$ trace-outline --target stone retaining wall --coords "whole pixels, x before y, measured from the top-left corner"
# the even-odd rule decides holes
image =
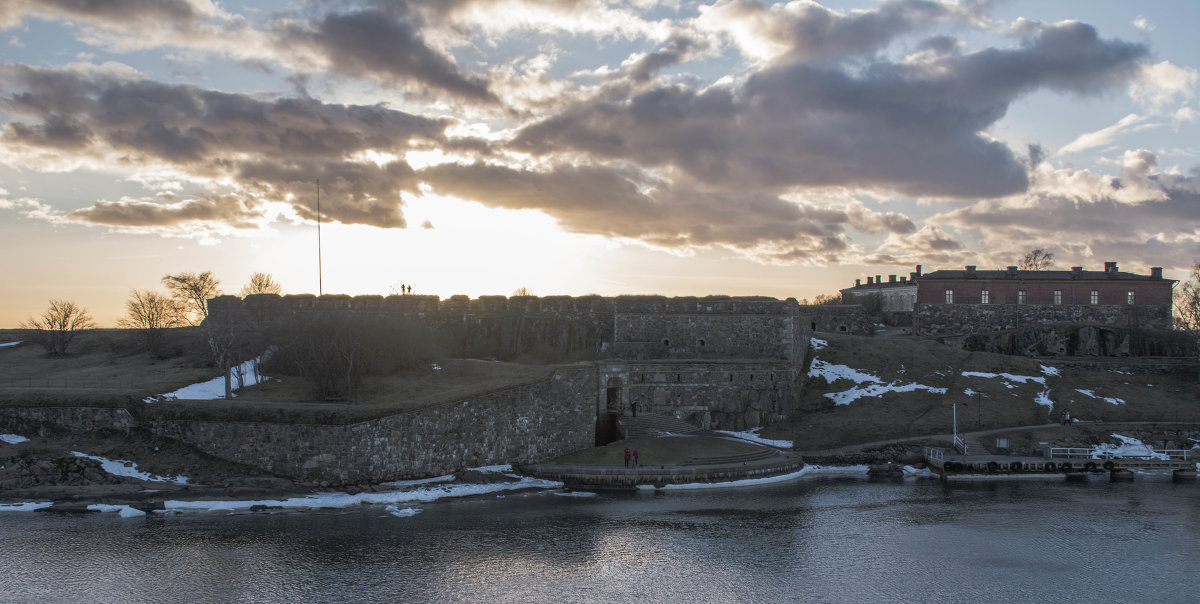
[[[369,483],[446,474],[466,467],[543,461],[595,445],[595,399],[596,367],[561,368],[545,381],[493,392],[448,404],[416,410],[349,425],[331,425],[183,420],[137,420],[125,409],[79,408],[0,408],[0,426],[29,429],[43,423],[78,432],[91,432],[101,429],[128,430],[139,426],[156,435],[176,439],[218,458],[257,467],[292,479],[331,484]]]

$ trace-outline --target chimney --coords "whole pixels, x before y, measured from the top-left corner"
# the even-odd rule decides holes
[[[896,283],[897,281],[897,275],[893,274],[892,274],[890,275],[889,276],[889,283]]]
[[[1151,267],[1151,279],[1163,279],[1162,275],[1163,267]]]
[[[918,279],[919,275],[917,272],[911,272],[909,278],[911,281],[915,281]]]
[[[1008,276],[1013,277],[1017,276],[1018,272],[1018,267],[1010,265],[1006,267]]]
[[[916,265],[915,268],[915,276],[919,278],[922,274],[922,265]]]
[[[1104,272],[1111,275],[1115,275],[1117,272],[1117,262],[1104,262]]]
[[[1075,266],[1071,268],[1071,279],[1078,279],[1082,277],[1082,266]]]
[[[968,265],[964,268],[966,268],[966,275],[968,278],[972,278],[976,277],[976,265]]]
[[[873,277],[868,276],[867,279],[867,284],[870,285],[874,284]]]
[[[857,287],[861,286],[861,279],[856,279],[855,282],[855,287]]]
[[[902,283],[906,283],[907,281],[907,277],[903,276],[900,276],[900,282]]]
[[[878,284],[883,284],[882,275],[876,275],[875,278],[875,283]]]

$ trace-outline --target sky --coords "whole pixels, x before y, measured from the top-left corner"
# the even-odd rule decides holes
[[[165,273],[213,271],[225,293],[237,294],[253,272],[269,272],[287,293],[389,294],[408,284],[419,294],[509,295],[523,287],[538,295],[760,295],[809,299],[852,285],[856,278],[960,267],[1003,268],[1037,246],[1053,251],[1057,268],[1099,269],[1108,260],[1137,273],[1162,265],[1168,278],[1182,279],[1200,258],[1200,127],[1196,99],[1200,2],[918,0],[869,1],[363,0],[5,0],[0,11],[0,327],[11,327],[45,309],[49,299],[69,299],[87,308],[101,325],[115,325],[132,290],[159,289]]]

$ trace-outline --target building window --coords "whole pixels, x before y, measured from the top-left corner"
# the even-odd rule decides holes
[[[1128,291],[1127,294],[1127,304],[1132,305],[1135,303],[1135,295],[1134,291]]]
[[[981,293],[980,300],[982,304],[986,304],[990,303],[990,294],[989,290],[982,290]]]
[[[954,293],[952,289],[946,289],[945,292],[945,304],[953,304],[953,293]]]
[[[1098,290],[1092,290],[1090,293],[1090,304],[1095,305],[1099,304],[1099,294]]]
[[[1018,304],[1027,304],[1027,294],[1026,290],[1018,290]]]
[[[1053,304],[1058,305],[1062,304],[1062,290],[1053,290]]]

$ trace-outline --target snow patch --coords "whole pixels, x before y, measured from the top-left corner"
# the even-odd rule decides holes
[[[823,349],[828,346],[828,342],[825,340],[817,338],[810,338],[810,343],[814,351],[818,351]]]
[[[6,342],[0,343],[0,348],[14,347],[22,343],[22,341],[15,341],[13,342]]]
[[[557,496],[568,497],[577,497],[581,498],[592,497],[596,496],[596,493],[592,492],[582,491],[560,491],[553,494]]]
[[[125,518],[139,517],[146,516],[145,512],[131,507],[127,505],[95,504],[91,504],[87,506],[88,510],[103,512],[118,512],[120,517]]]
[[[100,462],[103,470],[113,475],[134,478],[140,480],[154,482],[167,482],[182,485],[188,484],[188,478],[183,476],[169,477],[154,475],[137,469],[137,464],[131,461],[123,460],[110,460],[102,457],[89,455],[81,452],[71,451],[74,456],[90,459]]]
[[[216,400],[225,398],[225,377],[221,376],[204,382],[196,383],[162,395],[148,397],[142,401],[148,404],[163,400]],[[230,369],[230,377],[234,393],[241,387],[257,385],[260,381],[269,379],[258,372],[257,368],[261,361],[261,357],[250,360]],[[237,379],[238,374],[242,376],[241,382]]]
[[[716,432],[737,438],[773,447],[789,449],[793,448],[793,442],[788,440],[776,440],[763,438],[757,434],[763,428],[759,427],[748,431],[738,432],[721,430],[717,430]]]
[[[1041,370],[1043,374],[1048,376],[1059,377],[1061,374],[1059,369],[1057,368],[1044,365],[1040,365]]]
[[[443,369],[442,368],[439,364],[435,363],[431,364],[431,369],[435,371],[439,371]]]
[[[815,358],[808,374],[811,377],[821,377],[831,384],[839,380],[848,380],[860,385],[842,392],[827,393],[823,396],[830,399],[837,405],[847,405],[860,398],[867,397],[877,397],[889,392],[909,392],[919,390],[925,390],[935,394],[946,394],[946,388],[932,387],[915,383],[903,383],[896,381],[884,385],[881,379],[874,375],[856,370],[844,365],[832,364]],[[870,384],[864,388],[861,384]]]
[[[939,476],[928,468],[916,468],[906,464],[903,468],[904,477],[936,477]]]
[[[1123,399],[1112,397],[1102,397],[1095,394],[1091,389],[1074,389],[1078,392],[1094,399],[1102,400],[1111,404],[1115,405],[1126,404]]]
[[[47,508],[54,504],[51,502],[25,502],[21,503],[0,503],[0,512],[14,512],[27,512]]]
[[[1103,443],[1092,448],[1091,453],[1091,459],[1130,458],[1137,458],[1163,460],[1170,460],[1169,456],[1163,453],[1158,453],[1138,439],[1113,433],[1112,437],[1120,440],[1122,444],[1118,445]]]
[[[11,434],[0,434],[0,440],[8,444],[19,444],[24,442],[28,442],[28,438],[19,435]]]

